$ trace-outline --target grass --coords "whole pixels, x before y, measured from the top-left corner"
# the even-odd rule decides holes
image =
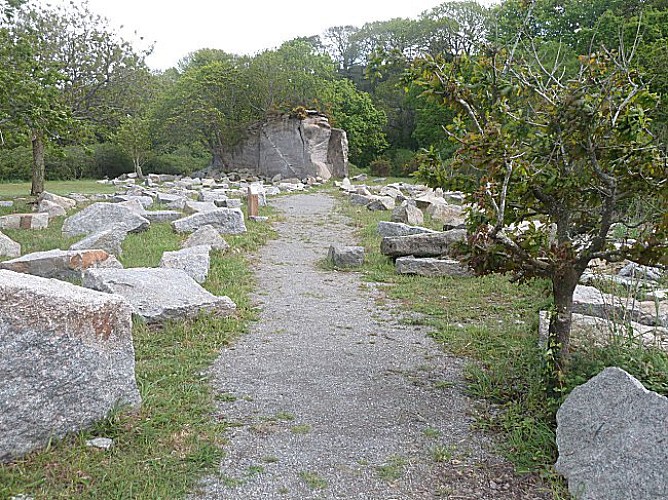
[[[205,373],[223,347],[245,332],[256,315],[248,296],[254,284],[248,265],[248,253],[257,249],[275,234],[269,224],[250,224],[244,235],[226,238],[232,247],[228,254],[212,253],[210,273],[204,287],[218,295],[227,295],[238,304],[237,315],[227,318],[216,318],[204,315],[194,320],[174,322],[155,328],[136,321],[133,328],[136,362],[136,377],[143,400],[141,410],[135,414],[117,412],[87,431],[53,442],[48,449],[33,453],[13,463],[0,466],[0,499],[22,494],[39,499],[77,498],[144,499],[183,497],[193,489],[198,478],[205,473],[215,471],[222,456],[226,424],[211,417],[216,399]],[[177,249],[182,237],[172,233],[167,224],[154,224],[147,232],[129,235],[124,243],[122,261],[127,266],[153,266],[158,263],[162,250]],[[61,221],[54,221],[49,229],[42,231],[7,231],[8,235],[23,244],[26,251],[65,248],[71,243],[60,235]],[[86,447],[86,440],[97,436],[115,439],[113,449],[106,451]],[[262,472],[258,468],[247,472],[255,474]]]
[[[566,389],[561,398],[548,398],[546,388],[543,355],[537,344],[538,311],[550,308],[552,301],[549,283],[542,280],[518,285],[500,274],[473,278],[428,278],[397,275],[391,260],[379,254],[380,238],[377,233],[377,222],[389,219],[389,212],[372,212],[340,200],[339,211],[350,218],[361,244],[365,246],[365,263],[362,269],[366,280],[388,284],[383,289],[388,297],[402,304],[404,309],[416,313],[408,322],[431,326],[433,338],[448,352],[472,360],[465,371],[468,392],[477,398],[476,426],[497,435],[498,451],[515,464],[517,471],[541,474],[552,483],[557,497],[565,493],[564,482],[551,469],[557,457],[555,438],[555,414],[564,397],[575,386],[584,382],[607,366],[620,366],[643,382],[650,389],[668,395],[668,357],[665,353],[642,347],[623,338],[615,345],[605,347],[585,346],[573,353],[566,381]],[[438,457],[447,459],[450,450],[436,450]],[[385,476],[397,468],[384,466]],[[437,437],[429,428],[425,433],[428,437]]]
[[[327,489],[328,485],[327,481],[315,472],[307,471],[301,471],[298,475],[305,483],[310,489],[316,490],[320,490]]]
[[[117,186],[101,184],[94,180],[70,180],[68,181],[45,181],[45,191],[55,194],[62,195],[66,195],[70,193],[91,194],[113,194],[118,188]],[[0,198],[26,197],[30,197],[31,186],[31,182],[22,182],[20,183],[0,183]]]
[[[399,480],[402,476],[407,462],[406,458],[399,455],[393,455],[388,457],[386,461],[376,469],[378,475],[383,481],[391,482]]]

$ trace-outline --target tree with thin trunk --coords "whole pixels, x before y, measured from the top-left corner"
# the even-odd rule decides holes
[[[652,114],[658,101],[628,64],[634,52],[604,50],[571,60],[558,54],[548,65],[530,40],[474,57],[461,56],[450,62],[440,58],[425,58],[414,66],[414,78],[426,97],[457,110],[459,115],[444,130],[459,147],[451,166],[451,184],[470,192],[470,262],[479,272],[510,271],[519,279],[541,277],[551,280],[555,307],[550,316],[548,350],[554,368],[552,381],[557,388],[568,359],[574,289],[584,271],[593,259],[618,260],[629,258],[647,263],[665,259],[668,251],[668,169],[650,127]]]

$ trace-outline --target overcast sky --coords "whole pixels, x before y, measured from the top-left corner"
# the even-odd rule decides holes
[[[283,42],[297,37],[320,34],[329,27],[339,25],[361,26],[366,22],[402,17],[416,17],[422,12],[443,2],[438,0],[337,0],[333,1],[253,0],[188,0],[184,1],[168,0],[89,0],[91,10],[108,18],[115,28],[123,24],[125,37],[134,30],[148,42],[155,41],[155,48],[147,62],[153,69],[166,69],[175,65],[184,55],[201,48],[217,48],[231,53],[252,55],[266,48],[275,48]]]

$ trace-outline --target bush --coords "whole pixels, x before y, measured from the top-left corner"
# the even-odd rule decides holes
[[[30,179],[31,175],[32,153],[32,149],[24,145],[10,149],[0,148],[0,181],[24,181]]]
[[[389,176],[392,170],[392,165],[391,160],[384,156],[381,156],[372,161],[369,165],[369,169],[371,173],[376,176]]]
[[[125,173],[130,173],[134,171],[134,167],[131,158],[126,154],[122,150],[119,146],[109,143],[102,143],[94,146],[94,157],[95,167],[94,176],[100,178],[102,177],[115,178]]]
[[[173,153],[169,153],[155,156],[148,161],[143,169],[145,174],[152,173],[182,175],[189,175],[194,171],[205,168],[209,164],[209,160],[204,158],[189,156],[183,156]]]
[[[96,165],[93,150],[83,146],[67,146],[63,148],[49,148],[45,157],[45,174],[47,180],[64,180],[96,177]]]

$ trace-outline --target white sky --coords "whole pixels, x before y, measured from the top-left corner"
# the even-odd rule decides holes
[[[326,2],[296,0],[217,0],[189,0],[185,1],[167,0],[89,0],[90,10],[109,19],[114,28],[124,25],[123,36],[132,41],[131,35],[134,30],[148,42],[155,42],[154,51],[147,61],[153,69],[166,69],[175,65],[184,55],[201,48],[217,48],[231,53],[252,55],[266,48],[275,48],[283,42],[297,37],[321,34],[329,27],[339,25],[361,26],[366,22],[387,20],[398,17],[417,17],[421,12],[439,5],[444,0],[335,0]]]

